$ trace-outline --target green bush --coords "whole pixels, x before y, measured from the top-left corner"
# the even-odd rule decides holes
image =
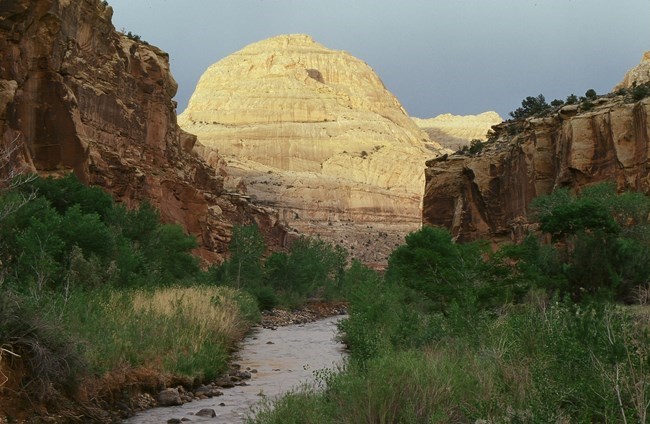
[[[115,205],[110,197],[98,188],[86,187],[71,175],[60,179],[34,179],[20,186],[19,190],[36,194],[36,198],[0,221],[0,255],[6,280],[17,290],[38,296],[42,290],[66,287],[71,283],[87,286],[110,283],[121,286],[131,286],[157,283],[172,283],[177,279],[194,277],[199,273],[198,260],[191,255],[191,249],[197,246],[195,238],[187,235],[177,225],[161,225],[157,211],[145,203],[133,211]],[[0,196],[0,208],[4,204],[13,204],[22,194],[15,190]]]
[[[557,190],[550,195],[535,199],[531,206],[535,217],[540,223],[541,230],[551,235],[555,241],[561,242],[559,254],[563,263],[562,277],[557,281],[563,283],[555,288],[578,299],[586,295],[612,297],[619,300],[631,300],[636,287],[646,283],[650,277],[650,229],[648,219],[650,211],[650,199],[641,193],[625,193],[618,195],[613,184],[605,183],[586,188],[578,195],[573,195],[566,189]]]
[[[636,85],[630,90],[631,96],[633,101],[639,101],[649,96],[650,96],[650,84],[643,84],[641,85]]]

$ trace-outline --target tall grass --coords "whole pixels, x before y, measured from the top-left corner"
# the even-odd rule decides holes
[[[225,370],[229,351],[248,328],[254,318],[254,301],[247,295],[226,287],[171,287],[152,290],[120,291],[111,290],[90,293],[78,292],[71,297],[65,309],[64,320],[67,326],[85,345],[84,353],[94,371],[100,373],[125,366],[151,368],[166,372],[209,379],[214,377]]]
[[[528,304],[510,308],[498,315],[477,317],[473,330],[452,331],[424,347],[387,350],[362,362],[351,362],[345,372],[326,377],[327,388],[322,393],[312,389],[302,393],[295,393],[260,412],[254,422],[267,424],[284,422],[303,423],[443,423],[598,422],[646,422],[650,396],[650,351],[647,334],[635,327],[625,312],[615,306],[591,305],[576,306],[560,302],[537,306]]]

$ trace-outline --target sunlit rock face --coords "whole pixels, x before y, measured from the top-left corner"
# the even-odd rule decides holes
[[[650,132],[650,97],[634,103],[629,96],[609,95],[596,100],[591,108],[574,105],[562,106],[546,117],[529,119],[511,126],[506,123],[495,126],[494,141],[487,144],[482,153],[475,157],[453,155],[444,160],[428,162],[426,173],[427,182],[423,202],[423,223],[448,227],[459,240],[489,238],[497,242],[507,240],[520,240],[528,231],[528,206],[535,197],[548,194],[557,187],[567,187],[577,190],[587,185],[612,180],[620,190],[632,190],[650,194],[649,150]]]
[[[650,50],[644,53],[640,62],[637,66],[628,71],[622,81],[614,87],[613,91],[616,91],[620,89],[628,89],[638,85],[650,83]]]
[[[367,64],[345,52],[330,50],[306,35],[281,35],[248,46],[209,67],[200,80],[186,110],[178,118],[183,129],[197,136],[200,143],[196,150],[226,177],[226,187],[244,190],[256,201],[279,209],[284,220],[295,228],[330,238],[355,250],[362,250],[379,233],[390,227],[399,231],[395,243],[409,230],[416,229],[419,225],[425,161],[444,151],[438,143],[430,142],[427,136],[407,115],[397,99],[386,89],[380,79]],[[368,262],[383,260],[375,256],[366,258]],[[353,235],[359,228],[362,240]]]
[[[85,182],[101,186],[122,202],[132,205],[146,198],[158,207],[164,220],[180,224],[200,241],[200,255],[209,261],[220,261],[226,249],[233,223],[256,221],[270,233],[278,221],[267,211],[249,206],[243,198],[225,193],[222,179],[192,151],[196,138],[181,130],[176,123],[176,104],[172,99],[178,87],[169,70],[168,55],[156,47],[134,40],[115,30],[111,22],[112,8],[100,0],[3,0],[0,4],[0,140],[3,147],[19,144],[21,148],[14,152],[13,162],[45,175],[59,175],[73,171]]]
[[[471,140],[478,140],[485,141],[492,126],[501,123],[503,120],[496,112],[490,111],[475,115],[455,115],[447,113],[439,115],[433,118],[412,118],[415,123],[426,132],[431,140],[434,140],[446,148],[456,151],[470,145]]]

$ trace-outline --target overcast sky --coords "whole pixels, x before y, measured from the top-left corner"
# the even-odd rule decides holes
[[[495,109],[504,118],[527,96],[543,93],[548,101],[574,93],[581,96],[590,87],[604,94],[621,80],[627,70],[638,64],[644,51],[650,50],[650,0],[252,0],[108,0],[114,10],[113,22],[116,28],[132,32],[169,53],[173,75],[179,84],[177,97],[179,114],[185,108],[200,76],[209,65],[253,42],[280,34],[306,33],[329,48],[347,51],[369,64],[412,116],[431,117],[442,113],[473,114]]]

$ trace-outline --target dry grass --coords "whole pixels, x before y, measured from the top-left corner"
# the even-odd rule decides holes
[[[238,291],[225,287],[176,287],[159,289],[152,293],[141,291],[135,293],[133,297],[133,306],[136,311],[149,313],[169,318],[181,316],[188,326],[193,327],[193,334],[192,347],[197,350],[205,341],[217,335],[224,340],[236,340],[242,337],[246,328],[237,299]]]

